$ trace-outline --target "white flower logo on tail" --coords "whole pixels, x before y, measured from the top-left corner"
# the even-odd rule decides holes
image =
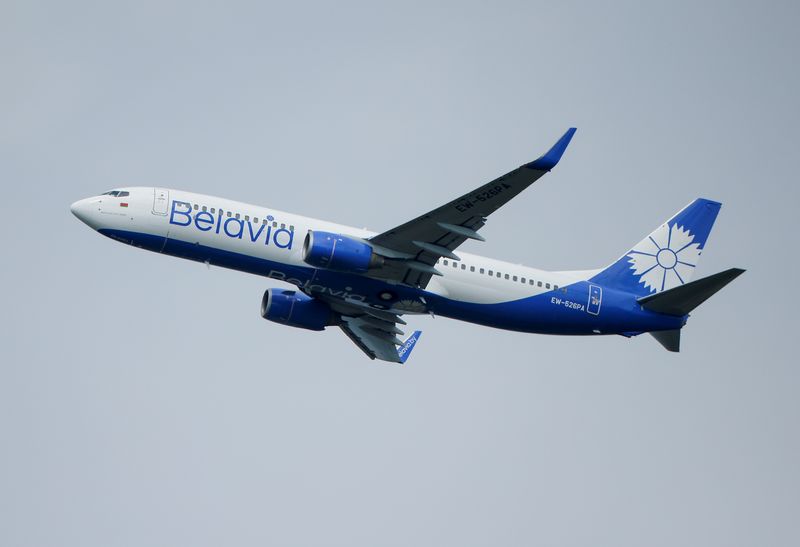
[[[694,237],[689,231],[675,224],[670,228],[669,224],[664,224],[634,247],[627,256],[635,275],[640,276],[640,282],[652,291],[658,292],[670,289],[688,282],[691,278],[701,253],[699,244],[693,243]]]

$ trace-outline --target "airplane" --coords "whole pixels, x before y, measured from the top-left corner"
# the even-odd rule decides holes
[[[720,202],[700,198],[690,203],[605,268],[576,271],[546,271],[456,251],[467,240],[486,241],[479,233],[489,216],[558,165],[576,130],[571,127],[544,155],[437,208],[400,225],[378,233],[212,196],[158,187],[123,187],[72,203],[71,212],[89,227],[114,240],[150,251],[258,275],[293,287],[267,288],[261,302],[261,317],[275,323],[316,331],[337,326],[370,358],[393,363],[405,364],[421,335],[421,330],[402,340],[402,316],[430,314],[518,332],[566,335],[621,335],[629,338],[648,332],[668,351],[679,352],[681,330],[696,307],[745,271],[736,267],[692,282],[701,254],[721,206]]]

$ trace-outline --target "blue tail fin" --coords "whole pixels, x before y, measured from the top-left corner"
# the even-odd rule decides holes
[[[695,200],[651,233],[615,262],[593,277],[591,281],[598,284],[625,291],[641,296],[657,293],[688,283],[692,278],[698,262],[721,206],[718,202],[700,198]]]

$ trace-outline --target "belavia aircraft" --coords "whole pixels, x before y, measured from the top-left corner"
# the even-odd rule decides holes
[[[405,340],[400,339],[405,314],[433,314],[497,328],[532,333],[571,335],[619,335],[630,337],[648,332],[669,351],[679,351],[680,333],[691,311],[745,270],[734,268],[692,282],[694,273],[721,204],[707,199],[696,199],[604,269],[576,271],[545,271],[455,251],[467,240],[485,241],[479,233],[490,215],[556,166],[575,133],[571,127],[545,155],[412,220],[378,234],[359,229],[220,198],[171,189],[147,187],[120,188],[73,203],[70,210],[87,225],[114,240],[151,251],[259,275],[295,287],[267,288],[261,303],[261,317],[280,324],[312,330],[338,326],[369,358],[404,364],[421,334],[418,330]]]

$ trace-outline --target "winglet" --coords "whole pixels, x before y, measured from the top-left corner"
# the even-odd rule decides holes
[[[415,331],[403,344],[397,351],[399,359],[401,364],[404,364],[409,357],[414,347],[419,339],[421,335],[421,331]]]
[[[549,171],[557,165],[577,129],[573,127],[568,129],[565,133],[553,146],[548,152],[536,160],[524,166],[534,170]]]

